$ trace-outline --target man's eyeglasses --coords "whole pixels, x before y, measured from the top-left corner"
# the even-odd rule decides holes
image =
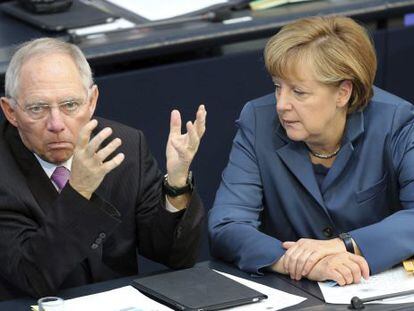
[[[72,100],[64,101],[55,105],[51,105],[44,103],[31,104],[26,106],[19,105],[17,101],[14,100],[17,105],[25,112],[26,112],[29,117],[35,120],[42,119],[49,115],[52,108],[56,107],[64,114],[68,116],[73,116],[77,114],[80,110],[81,106],[85,104],[85,101],[79,102],[81,101]]]

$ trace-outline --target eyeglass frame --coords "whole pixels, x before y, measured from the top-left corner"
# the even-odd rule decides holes
[[[50,115],[52,107],[53,108],[58,108],[60,112],[69,117],[75,116],[86,103],[89,99],[90,93],[91,88],[89,88],[87,94],[88,92],[86,99],[81,102],[72,99],[63,101],[59,103],[52,105],[51,105],[47,103],[37,103],[26,106],[21,105],[17,100],[17,99],[11,97],[8,99],[12,101],[33,120],[41,120],[45,118],[46,116]],[[41,115],[38,116],[40,117],[35,116],[29,111],[28,110],[32,107],[41,107],[46,109],[45,113]],[[69,103],[75,103],[77,104],[77,108],[73,112],[69,112],[62,109],[62,107],[63,107]]]

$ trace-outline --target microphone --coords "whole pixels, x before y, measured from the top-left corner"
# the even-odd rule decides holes
[[[405,291],[399,292],[394,293],[381,295],[362,299],[356,296],[354,296],[351,300],[349,309],[354,310],[361,310],[365,308],[364,303],[373,301],[386,299],[405,296],[414,294],[414,290],[409,290]]]
[[[230,10],[220,10],[215,12],[208,12],[200,15],[192,16],[187,16],[157,21],[152,21],[134,25],[133,27],[120,29],[116,29],[105,32],[104,31],[92,33],[84,34],[81,35],[76,33],[76,31],[69,31],[69,41],[73,43],[80,43],[84,39],[90,36],[101,35],[108,35],[120,33],[139,29],[158,28],[193,22],[203,21],[208,22],[220,22],[226,19],[230,16]]]

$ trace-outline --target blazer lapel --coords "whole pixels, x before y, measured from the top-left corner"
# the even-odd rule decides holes
[[[299,181],[319,204],[321,206],[325,209],[325,205],[318,185],[313,171],[312,165],[309,159],[308,151],[304,143],[300,142],[296,142],[292,141],[287,138],[281,125],[279,124],[276,130],[277,135],[287,143],[285,145],[277,149],[276,152],[280,158],[288,168],[296,177]]]
[[[8,142],[13,155],[27,181],[28,186],[33,196],[44,212],[46,212],[54,200],[56,200],[58,193],[32,152],[27,149],[22,142],[20,137],[16,128],[9,124],[5,132],[6,141]]]
[[[348,117],[346,127],[341,149],[338,155],[323,182],[321,188],[321,192],[325,193],[330,186],[333,185],[336,179],[341,176],[347,165],[354,154],[354,146],[353,142],[364,132],[364,121],[362,112],[356,112],[349,116]]]

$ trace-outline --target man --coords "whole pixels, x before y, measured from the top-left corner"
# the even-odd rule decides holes
[[[24,45],[15,53],[6,72],[5,97],[1,98],[1,106],[7,120],[0,127],[0,225],[0,299],[9,299],[22,294],[37,296],[50,295],[61,289],[138,273],[136,252],[174,268],[188,267],[194,264],[204,215],[199,197],[193,189],[189,168],[205,129],[206,111],[202,105],[198,109],[195,122],[186,123],[187,133],[181,135],[181,118],[178,111],[172,111],[169,137],[166,149],[168,175],[162,176],[141,132],[112,121],[97,118],[91,120],[98,100],[98,88],[93,83],[90,68],[83,54],[76,46],[53,39],[46,38],[35,40]]]

